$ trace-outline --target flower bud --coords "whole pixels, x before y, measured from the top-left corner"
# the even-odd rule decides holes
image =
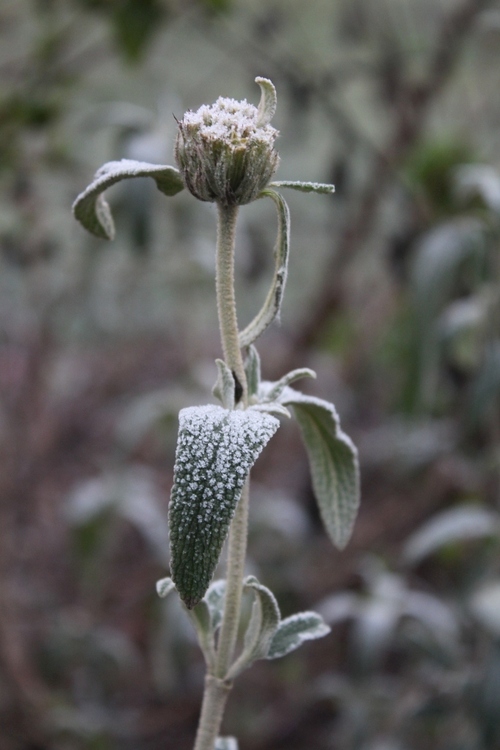
[[[274,111],[271,105],[265,112],[263,101],[268,106],[274,90],[271,82],[264,79],[256,79],[263,91],[263,98],[259,109],[247,102],[221,97],[212,105],[204,105],[195,112],[188,111],[179,125],[175,149],[176,161],[187,189],[200,200],[219,203],[225,206],[246,204],[256,199],[269,182],[276,170],[279,162],[279,155],[274,149],[274,142],[279,132],[268,123]]]

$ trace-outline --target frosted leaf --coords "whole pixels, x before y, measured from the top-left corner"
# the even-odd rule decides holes
[[[229,736],[224,737],[218,737],[215,743],[214,750],[238,750],[238,743],[235,737]]]
[[[156,582],[156,590],[159,597],[163,598],[167,597],[170,592],[175,588],[175,584],[170,577],[166,577]]]
[[[268,125],[274,116],[277,106],[277,97],[276,90],[273,84],[268,78],[258,77],[254,80],[261,87],[261,99],[259,104],[257,120],[258,127]]]
[[[208,587],[218,561],[227,532],[248,473],[262,450],[279,426],[278,420],[269,414],[246,410],[228,410],[212,405],[183,409],[179,416],[179,432],[174,471],[174,481],[169,509],[172,577],[182,599],[188,608],[192,608],[203,596]]]
[[[121,180],[136,177],[153,177],[159,190],[168,196],[173,196],[185,188],[178,169],[170,166],[153,164],[126,159],[120,161],[112,161],[105,164],[97,171],[91,184],[78,196],[73,205],[73,212],[76,219],[90,232],[103,239],[113,239],[115,234],[114,224],[109,206],[102,194],[105,190]]]
[[[280,658],[296,649],[306,641],[316,639],[325,636],[330,632],[330,628],[319,614],[315,612],[308,611],[295,614],[282,620],[272,639],[266,658],[271,659]]]

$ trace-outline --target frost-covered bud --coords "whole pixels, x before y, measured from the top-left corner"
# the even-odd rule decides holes
[[[195,112],[188,111],[179,125],[175,149],[176,161],[186,186],[191,193],[200,200],[219,203],[226,206],[246,204],[254,200],[270,181],[277,168],[279,161],[278,153],[274,149],[274,142],[279,132],[269,124],[276,107],[276,96],[273,84],[266,79],[258,78],[257,82],[261,86],[262,98],[258,109],[245,100],[241,101],[221,97],[212,105],[204,105]]]

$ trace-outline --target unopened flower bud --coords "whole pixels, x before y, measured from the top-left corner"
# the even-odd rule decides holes
[[[188,111],[179,125],[175,149],[175,158],[185,184],[189,191],[200,200],[219,203],[226,206],[247,204],[256,199],[269,182],[276,170],[279,162],[279,155],[274,149],[274,142],[279,132],[268,123],[275,109],[275,87],[266,79],[256,79],[262,90],[262,98],[259,109],[247,102],[221,97],[212,105],[204,105],[195,112]]]

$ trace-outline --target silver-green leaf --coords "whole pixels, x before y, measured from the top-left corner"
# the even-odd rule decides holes
[[[294,370],[283,376],[280,380],[273,384],[273,386],[266,395],[266,400],[273,401],[279,398],[282,394],[285,388],[297,380],[307,377],[316,379],[316,373],[312,370],[308,368],[300,368]]]
[[[218,561],[227,532],[248,473],[262,450],[279,426],[279,421],[269,414],[248,410],[229,410],[213,405],[182,409],[179,416],[179,432],[169,513],[171,548],[171,568],[172,578],[181,597],[188,608],[192,608],[200,601],[208,587]]]
[[[292,181],[276,181],[269,183],[268,188],[278,188],[276,189],[286,188],[308,193],[311,192],[322,194],[332,194],[336,191],[334,185],[314,182]]]
[[[165,577],[165,578],[158,580],[156,584],[156,589],[157,593],[160,598],[164,598],[168,596],[168,595],[175,587],[173,580],[169,577]]]
[[[254,81],[260,86],[261,92],[261,97],[258,110],[256,127],[263,127],[269,124],[275,114],[277,106],[277,97],[276,90],[273,83],[268,78],[258,77]]]
[[[261,380],[261,372],[260,357],[256,349],[253,345],[249,345],[248,352],[245,363],[245,372],[247,380],[248,394],[250,398],[257,395]]]
[[[350,538],[359,506],[360,496],[359,464],[357,450],[351,440],[341,429],[338,415],[333,405],[321,399],[303,394],[289,387],[285,387],[279,400],[283,405],[292,407],[299,425],[308,456],[312,478],[313,489],[317,500],[324,525],[332,541],[338,548],[343,549]]]
[[[318,613],[310,611],[305,611],[291,616],[282,620],[271,641],[266,658],[271,659],[281,658],[299,647],[306,641],[320,638],[328,634],[331,629],[324,621],[322,617]]]
[[[214,746],[214,750],[238,750],[238,744],[237,739],[231,736],[225,737],[219,737],[217,738]]]
[[[235,408],[235,379],[231,370],[225,362],[220,359],[216,359],[216,363],[218,370],[218,375],[216,383],[213,389],[213,394],[222,404],[224,408],[231,410]]]
[[[242,653],[228,671],[226,679],[232,680],[255,661],[267,657],[271,641],[278,628],[281,618],[278,604],[274,595],[268,588],[264,586],[253,576],[248,576],[244,582],[244,587],[252,589],[255,595],[250,620],[245,635]]]
[[[173,167],[165,165],[158,165],[126,159],[119,161],[112,161],[105,164],[96,172],[93,182],[78,196],[73,205],[73,214],[87,230],[100,238],[110,240],[114,238],[115,232],[114,224],[109,206],[102,194],[105,190],[121,180],[136,177],[153,177],[159,190],[167,196],[174,196],[184,188],[184,184],[181,178],[179,170]]]
[[[275,264],[273,281],[261,310],[244,330],[239,333],[239,341],[240,347],[247,347],[251,344],[260,336],[279,314],[287,277],[289,249],[290,222],[288,205],[280,194],[273,190],[266,189],[261,192],[259,197],[270,197],[275,204],[278,215],[278,234],[275,249]]]

